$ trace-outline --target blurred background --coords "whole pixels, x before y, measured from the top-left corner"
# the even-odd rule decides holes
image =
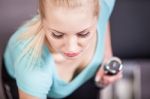
[[[124,75],[123,79],[101,92],[101,97],[104,99],[150,99],[150,11],[150,0],[116,0],[116,4],[111,17],[110,19],[111,25],[111,32],[113,52],[115,56],[117,56],[123,59],[123,63],[125,67],[124,70]],[[37,12],[37,0],[0,0],[0,59],[1,61],[3,51],[8,40],[11,34],[15,32],[17,28],[27,20],[33,17]],[[0,99],[5,99],[5,98],[1,84],[1,80],[0,82]]]

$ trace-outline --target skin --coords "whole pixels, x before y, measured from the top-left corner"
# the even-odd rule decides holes
[[[50,8],[47,4],[45,10],[46,16],[47,17],[43,20],[43,24],[46,35],[48,42],[48,43],[54,50],[53,56],[55,60],[57,71],[61,79],[62,79],[67,82],[70,82],[72,78],[75,71],[79,68],[82,70],[91,60],[94,53],[96,44],[97,36],[96,28],[97,24],[97,17],[93,15],[93,11],[92,6],[87,5],[89,9],[83,10],[83,9],[79,7],[79,8],[72,9],[57,7],[52,7]],[[122,77],[122,73],[121,72],[114,76],[108,76],[104,74],[103,68],[100,68],[97,73],[96,77],[95,77],[97,82],[102,84],[106,86],[115,82],[121,78]],[[104,64],[110,57],[112,57],[112,53],[110,36],[110,32],[109,23],[106,29],[105,44]],[[39,99],[38,97],[32,96],[20,90],[19,89],[19,93],[20,99]],[[81,53],[77,56],[72,58],[73,57],[68,57],[63,54],[70,52],[76,52]],[[63,35],[63,38],[59,38],[54,37],[52,33],[54,33],[58,36]],[[84,37],[84,38],[79,36],[82,35],[86,35],[84,34],[89,33],[88,36]],[[76,64],[69,66],[73,63],[72,62]],[[58,33],[58,31],[60,32],[62,33]],[[85,31],[83,32],[80,31]],[[70,75],[68,76],[65,75]]]

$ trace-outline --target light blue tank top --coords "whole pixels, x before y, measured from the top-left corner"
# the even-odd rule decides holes
[[[23,33],[26,29],[26,27],[22,27],[17,30],[12,36],[9,41],[4,54],[4,57],[7,71],[12,77],[16,79],[18,87],[25,92],[29,94],[40,98],[41,99],[46,99],[47,96],[54,98],[63,98],[71,94],[85,82],[91,78],[96,72],[96,71],[99,67],[103,59],[104,49],[104,38],[107,24],[113,8],[114,6],[115,0],[100,0],[100,14],[97,27],[98,37],[96,49],[95,53],[92,60],[85,69],[82,70],[72,81],[68,83],[61,79],[59,77],[56,71],[54,60],[51,54],[46,46],[43,47],[43,51],[42,56],[40,59],[38,59],[37,63],[30,67],[34,67],[36,68],[33,68],[27,67],[30,56],[31,55],[26,54],[17,64],[15,62],[20,54],[22,53],[22,49],[30,42],[28,41],[24,42],[20,42],[18,43],[17,39],[16,39],[20,33]]]

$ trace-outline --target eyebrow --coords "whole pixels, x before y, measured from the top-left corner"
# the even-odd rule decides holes
[[[48,28],[58,33],[63,34],[67,34],[65,33],[61,32],[51,28]],[[81,31],[76,33],[76,34],[80,34],[86,31],[87,31],[88,28],[85,29]]]

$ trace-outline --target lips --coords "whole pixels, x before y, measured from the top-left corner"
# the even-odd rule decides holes
[[[70,57],[74,57],[80,54],[78,53],[63,53],[67,56]]]

